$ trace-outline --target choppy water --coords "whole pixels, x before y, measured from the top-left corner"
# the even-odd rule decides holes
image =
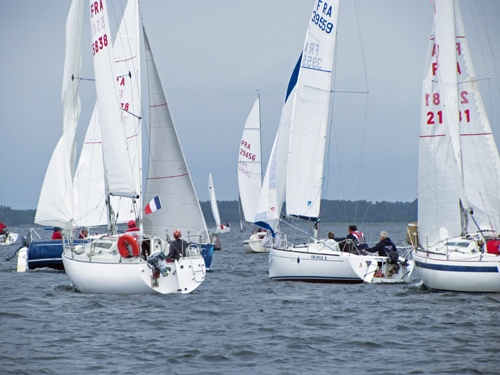
[[[422,287],[417,272],[412,277],[412,283],[404,285],[351,285],[269,281],[267,254],[245,254],[240,241],[247,237],[234,229],[231,233],[222,236],[223,249],[215,253],[212,272],[207,273],[206,281],[190,295],[88,295],[75,292],[65,273],[44,270],[17,274],[15,261],[6,262],[3,257],[18,245],[0,248],[0,282],[2,286],[0,310],[0,373],[39,374],[335,374],[500,374],[498,355],[500,340],[500,294],[472,294],[431,292]],[[403,243],[405,225],[366,225],[362,228],[369,242],[376,242],[380,230],[386,230],[398,245]],[[333,228],[336,235],[346,234],[345,226],[323,226],[323,232]]]

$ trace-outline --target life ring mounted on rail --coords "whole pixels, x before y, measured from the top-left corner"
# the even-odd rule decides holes
[[[120,254],[123,257],[131,257],[129,256],[138,257],[140,254],[140,250],[139,245],[135,239],[131,236],[126,234],[123,234],[118,240],[117,246]]]

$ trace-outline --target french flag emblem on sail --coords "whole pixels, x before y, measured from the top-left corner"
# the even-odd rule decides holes
[[[148,214],[149,214],[158,210],[161,209],[161,204],[159,196],[155,196],[149,203],[145,208],[145,213]]]

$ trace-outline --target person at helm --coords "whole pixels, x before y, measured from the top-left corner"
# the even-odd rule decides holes
[[[130,220],[129,222],[128,220],[128,228],[127,232],[129,232],[140,231],[139,227],[138,229],[136,223],[134,220]]]
[[[168,255],[167,258],[172,259],[179,260],[181,256],[182,257],[185,257],[187,253],[187,249],[189,245],[186,241],[182,240],[181,237],[182,235],[180,230],[175,230],[173,234],[175,240],[171,242]]]

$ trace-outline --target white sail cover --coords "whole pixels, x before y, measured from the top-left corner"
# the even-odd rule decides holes
[[[202,242],[208,242],[208,232],[203,215],[189,172],[164,93],[149,43],[146,33],[143,27],[148,73],[149,99],[150,109],[150,143],[148,173],[144,201],[148,202],[156,196],[160,197],[162,204],[162,208],[144,217],[144,230],[146,234],[164,237],[167,231],[171,236],[175,230],[181,230],[183,236],[192,235],[202,235]]]
[[[71,231],[73,218],[73,174],[76,158],[76,149],[75,134],[81,106],[78,93],[79,79],[72,79],[75,77],[79,78],[81,70],[81,32],[83,20],[83,0],[73,0],[66,23],[66,52],[63,79],[62,97],[63,111],[63,134],[54,151],[48,166],[41,191],[35,219],[36,224],[60,227]]]
[[[317,1],[312,14],[302,54],[296,90],[292,93],[293,107],[291,121],[288,164],[287,169],[286,198],[287,214],[303,217],[318,218],[320,213],[320,206],[322,194],[324,160],[332,81],[332,73],[334,61],[334,52],[337,29],[339,0],[326,3],[322,1]]]
[[[125,110],[121,112],[122,121],[127,139],[128,148],[132,163],[132,168],[137,192],[142,192],[142,141],[141,122],[138,117],[141,113],[139,19],[138,4],[137,0],[129,0],[123,16],[113,48],[115,62],[114,65],[117,76],[115,83],[117,88],[121,108]],[[107,216],[105,202],[105,190],[102,145],[98,108],[96,104],[85,138],[74,180],[75,192],[75,225],[80,226],[90,226],[103,225],[107,223]],[[129,199],[123,199],[119,197],[111,197],[111,205],[118,215],[118,223],[122,223],[135,218],[141,212],[135,212],[133,202]],[[141,198],[138,198],[137,207],[142,207]]]
[[[115,196],[134,197],[139,193],[136,189],[136,185],[124,127],[122,123],[122,112],[120,108],[120,101],[115,83],[118,78],[114,64],[114,55],[111,41],[112,41],[109,25],[107,4],[105,0],[97,2],[90,0],[90,13],[94,67],[99,118],[101,128],[103,156],[108,190],[110,194]]]
[[[500,161],[497,149],[477,84],[459,8],[458,2],[451,0],[436,0],[435,5],[435,22],[431,38],[423,84],[419,155],[418,204],[419,240],[423,246],[431,246],[438,242],[462,234],[460,202],[473,210],[473,216],[481,228],[500,229]],[[468,229],[474,231],[478,228],[469,220]],[[438,27],[439,24],[448,25],[448,29],[443,30]],[[456,19],[450,23],[449,18],[454,13]]]
[[[257,98],[250,112],[246,121],[239,149],[238,170],[238,182],[241,206],[243,210],[244,218],[246,222],[254,222],[260,195],[262,179],[261,164],[260,105],[260,98]]]
[[[213,181],[211,173],[209,175],[209,181],[208,188],[209,198],[211,205],[212,211],[214,218],[216,226],[216,228],[220,228],[221,223],[217,202],[217,200],[214,187]]]

